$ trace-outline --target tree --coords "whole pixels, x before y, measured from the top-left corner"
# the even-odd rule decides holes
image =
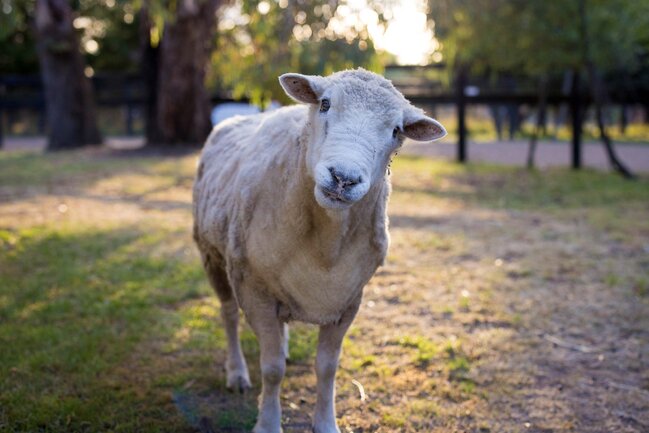
[[[48,123],[48,148],[53,150],[98,143],[101,139],[97,128],[92,87],[84,74],[86,63],[80,51],[79,32],[73,27],[73,20],[79,17],[67,1],[55,0],[44,1],[38,0],[4,0],[0,12],[0,72],[18,74],[35,74],[40,68],[43,84]]]
[[[0,10],[0,73],[23,74],[31,74],[38,72],[38,58],[36,54],[34,35],[30,28],[30,21],[34,6],[32,1],[21,1],[19,2],[0,2],[2,6]]]
[[[435,21],[437,35],[441,38],[445,56],[453,62],[470,64],[474,70],[488,69],[498,72],[518,71],[545,81],[553,74],[570,71],[574,74],[587,74],[593,99],[596,104],[596,112],[601,135],[612,167],[625,175],[630,174],[616,156],[605,129],[602,114],[605,91],[602,80],[598,79],[602,74],[621,68],[632,70],[637,68],[639,58],[647,53],[647,36],[649,24],[649,3],[632,0],[573,0],[562,2],[550,2],[543,0],[481,0],[477,2],[466,0],[440,0],[430,3],[430,12]]]
[[[336,2],[325,0],[306,2],[293,0],[259,1],[244,0],[224,11],[220,26],[218,45],[212,59],[211,86],[232,89],[234,98],[249,98],[253,103],[264,106],[272,100],[290,102],[279,85],[277,76],[289,71],[297,71],[307,74],[327,74],[340,69],[362,66],[371,70],[380,71],[381,64],[365,26],[358,16],[362,11],[351,8],[345,1]],[[382,21],[382,16],[373,9],[363,11]],[[346,20],[356,22],[355,26],[345,25]]]
[[[97,127],[93,93],[90,81],[84,74],[84,62],[80,52],[78,36],[73,28],[73,11],[66,0],[36,0],[35,27],[37,38],[37,51],[40,64],[45,96],[49,134],[48,149],[53,150],[77,147],[89,144],[97,144],[102,141]]]
[[[196,144],[203,142],[211,129],[209,96],[205,87],[205,78],[215,38],[216,11],[221,3],[221,0],[179,0],[175,2],[153,1],[144,0],[140,12],[140,34],[143,39],[141,47],[142,66],[147,92],[148,111],[147,116],[147,141],[149,145]]]

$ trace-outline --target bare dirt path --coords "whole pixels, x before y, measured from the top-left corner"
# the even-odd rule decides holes
[[[541,432],[649,432],[649,307],[621,282],[634,262],[638,272],[647,271],[646,253],[590,229],[581,217],[565,220],[527,212],[486,212],[469,208],[457,213],[419,212],[414,220],[393,207],[393,234],[397,244],[394,260],[372,282],[356,326],[355,340],[363,353],[372,353],[377,357],[366,367],[350,373],[367,386],[369,397],[383,403],[375,415],[367,412],[351,418],[370,431],[383,420],[404,431]],[[441,351],[425,363],[427,340]],[[427,419],[416,410],[433,402],[434,415]],[[408,252],[403,250],[405,238],[409,240]]]
[[[468,153],[470,161],[517,166],[524,166],[526,163],[528,144],[526,140],[470,143]],[[546,141],[540,141],[537,148],[536,165],[541,168],[552,167],[567,167],[571,165],[570,144],[566,142]],[[455,141],[448,139],[433,143],[423,143],[409,142],[404,146],[403,153],[409,155],[415,155],[452,160],[456,158],[457,148]],[[649,173],[649,145],[639,144],[617,143],[615,147],[621,160],[633,171],[640,173]],[[583,145],[583,166],[609,171],[610,167],[602,143],[590,142]],[[2,150],[11,151],[41,151],[45,149],[46,141],[45,137],[10,137],[4,139]],[[144,142],[142,137],[109,137],[105,140],[107,146],[114,149],[131,149],[143,146]]]
[[[528,152],[528,140],[523,140],[469,143],[468,152],[468,159],[473,162],[484,162],[515,166],[525,166]],[[567,167],[571,165],[570,143],[564,142],[539,141],[535,160],[537,167]],[[627,144],[619,143],[614,146],[621,160],[633,171],[641,173],[649,173],[649,145],[641,144]],[[412,143],[404,147],[404,154],[408,154],[453,160],[457,155],[456,143],[448,140],[436,143]],[[583,166],[605,170],[610,169],[603,145],[599,143],[592,142],[583,144]]]
[[[597,207],[566,207],[560,210],[492,208],[479,198],[481,192],[504,187],[497,176],[443,176],[437,179],[397,164],[393,199],[390,207],[392,244],[388,263],[370,283],[344,355],[340,380],[340,410],[347,431],[496,432],[631,432],[649,432],[649,304],[646,293],[649,282],[649,223],[637,223],[649,215],[649,203],[638,206],[620,205],[619,216]],[[362,403],[353,381],[363,384],[367,399]],[[286,399],[292,402],[304,384],[298,385]],[[477,194],[478,202],[458,198]],[[289,416],[300,418],[301,411],[289,411]]]

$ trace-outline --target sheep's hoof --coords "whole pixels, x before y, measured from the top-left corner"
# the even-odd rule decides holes
[[[317,428],[314,424],[314,426],[312,426],[312,433],[341,433],[337,425],[333,424],[334,425],[326,425],[328,426],[319,425]]]
[[[275,433],[275,431],[268,430],[260,430],[256,428],[254,430],[253,428],[253,433]],[[278,433],[283,433],[283,429],[281,429],[276,431]]]
[[[283,433],[283,429],[281,427],[277,428],[271,428],[263,426],[258,423],[253,429],[253,433]]]
[[[227,383],[226,387],[232,391],[240,393],[244,393],[251,388],[251,383],[248,377],[247,373],[236,372],[232,372],[232,374],[228,374]]]

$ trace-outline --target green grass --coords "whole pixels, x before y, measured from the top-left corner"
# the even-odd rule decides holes
[[[425,337],[421,336],[405,336],[398,341],[398,344],[404,347],[416,349],[416,354],[413,361],[420,366],[426,366],[437,354],[439,350],[436,344]]]
[[[209,417],[216,429],[249,430],[256,416],[255,396],[235,397],[225,391],[219,363],[223,361],[225,340],[219,317],[219,304],[204,276],[191,240],[190,189],[195,155],[180,158],[144,156],[120,157],[83,151],[41,154],[0,153],[0,197],[9,199],[0,202],[0,414],[0,430],[11,432],[111,431],[120,432],[194,431],[203,416]],[[632,183],[613,175],[590,171],[553,170],[538,172],[482,165],[463,166],[411,157],[397,157],[394,166],[394,210],[405,204],[415,205],[420,197],[496,209],[583,213],[590,223],[619,232],[620,236],[632,236],[625,231],[624,219],[633,220],[633,230],[649,230],[642,218],[649,202],[649,183],[645,178]],[[475,385],[470,379],[471,359],[456,346],[441,347],[423,335],[402,338],[397,344],[423,372],[432,362],[442,362],[451,383],[464,393],[472,393]],[[290,351],[292,363],[312,364],[317,342],[316,329],[306,326],[293,326]],[[394,370],[383,357],[359,349],[352,366],[354,372],[386,370],[382,380],[388,384]],[[412,251],[435,249],[447,253],[464,248],[462,238],[413,238]],[[255,380],[258,348],[254,335],[244,326],[242,344]],[[403,413],[386,411],[383,420],[388,427],[401,428],[408,422]],[[438,412],[436,405],[419,403],[411,409],[424,419]],[[647,278],[639,275],[629,290],[646,299]],[[51,202],[70,202],[70,211],[64,215],[53,211]],[[619,285],[612,273],[607,284]],[[453,306],[443,310],[453,314]]]
[[[463,206],[483,207],[496,210],[545,212],[582,219],[622,240],[636,237],[638,230],[649,233],[649,221],[646,217],[649,200],[649,178],[646,174],[634,181],[627,180],[616,174],[587,169],[576,171],[560,168],[530,171],[523,168],[507,167],[485,164],[471,164],[463,165],[411,156],[398,156],[393,165],[395,172],[393,189],[394,193],[392,210],[401,204],[424,203],[430,199],[447,201]]]
[[[90,155],[78,154],[78,158],[72,158],[66,153],[54,153],[44,157],[40,154],[16,152],[3,154],[0,158],[0,185],[7,186],[43,186],[54,183],[74,180],[77,175],[88,175],[93,173],[97,178],[125,170],[132,169],[138,166],[143,166],[145,161],[135,161],[131,159],[95,159]]]
[[[542,210],[606,206],[611,208],[617,204],[645,203],[649,198],[649,178],[644,177],[636,181],[629,181],[613,174],[587,169],[576,172],[566,169],[528,170],[520,168],[483,164],[469,164],[465,166],[441,161],[432,161],[425,158],[410,156],[398,156],[393,165],[395,172],[418,173],[416,179],[403,181],[399,176],[395,176],[395,191],[416,194],[430,195],[439,198],[448,198],[495,208]],[[433,183],[421,184],[422,174],[436,178],[446,178],[453,181],[453,188],[446,188],[443,184]]]
[[[150,235],[135,228],[102,230],[43,227],[11,232],[3,231],[1,238],[13,241],[0,244],[0,278],[3,282],[0,333],[0,346],[12,349],[0,351],[0,371],[3,387],[0,403],[4,420],[19,420],[14,430],[34,431],[44,429],[52,431],[83,429],[84,423],[97,426],[112,422],[123,423],[131,418],[139,405],[134,399],[140,391],[126,383],[113,392],[111,388],[112,374],[126,362],[144,338],[158,337],[183,322],[182,314],[169,314],[164,308],[209,294],[199,268],[194,264],[138,254],[150,241]],[[165,424],[155,419],[159,408],[149,416],[136,417],[152,430]]]
[[[635,123],[628,125],[623,134],[617,125],[607,126],[607,135],[615,142],[649,144],[649,126],[645,123]],[[491,118],[480,117],[469,114],[467,121],[468,134],[470,139],[477,142],[494,141],[498,139],[494,123]],[[548,140],[569,142],[572,138],[572,130],[567,124],[556,129],[549,123],[546,133],[539,136],[539,140]],[[583,125],[582,133],[583,140],[588,142],[601,140],[599,130],[595,123],[588,122]],[[514,134],[514,140],[526,140],[531,138],[536,128],[530,121],[522,124],[521,130]],[[457,120],[454,116],[449,118],[439,119],[447,128],[450,139],[457,139]],[[509,126],[505,120],[502,129],[502,140],[509,140]]]

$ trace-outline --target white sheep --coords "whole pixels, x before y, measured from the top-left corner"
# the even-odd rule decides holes
[[[285,74],[278,79],[288,96],[305,105],[286,107],[270,113],[232,118],[214,128],[203,150],[194,187],[194,235],[207,275],[221,302],[221,312],[228,340],[227,387],[241,390],[251,386],[247,367],[238,338],[238,308],[242,309],[259,342],[262,387],[255,433],[276,433],[281,431],[280,384],[285,372],[285,362],[288,355],[288,321],[295,320],[320,325],[316,360],[317,392],[313,429],[316,433],[338,433],[334,403],[334,382],[343,338],[359,307],[364,286],[384,260],[388,246],[386,205],[390,190],[388,163],[406,137],[421,141],[437,140],[447,133],[442,126],[413,106],[384,77],[360,69],[335,73],[328,77]]]

